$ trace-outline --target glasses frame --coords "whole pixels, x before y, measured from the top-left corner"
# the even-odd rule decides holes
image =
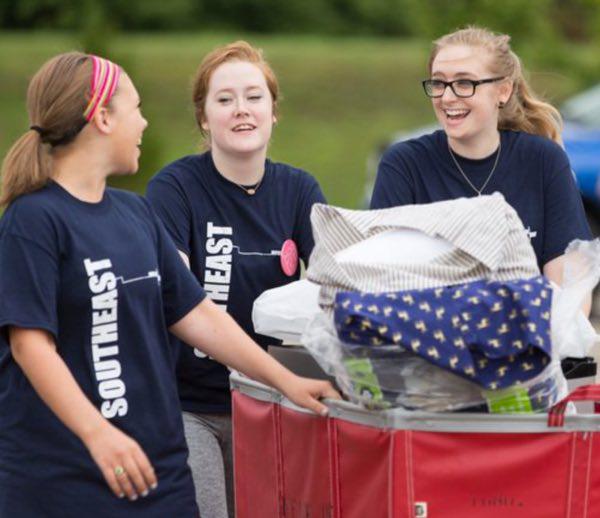
[[[427,79],[422,81],[422,85],[426,95],[430,98],[439,98],[443,96],[448,86],[455,96],[461,98],[469,98],[475,95],[477,86],[483,84],[497,82],[505,79],[507,77],[503,76],[501,77],[488,78],[479,80],[465,79],[458,79],[451,81],[444,81],[440,79]],[[467,82],[471,83],[473,90],[470,95],[459,95],[454,88],[454,84],[458,82]],[[444,88],[440,95],[430,95],[427,90],[427,85],[433,81],[444,84]]]

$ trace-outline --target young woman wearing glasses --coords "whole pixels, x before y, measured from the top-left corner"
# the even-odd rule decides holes
[[[417,204],[501,192],[509,204],[517,211],[531,240],[540,268],[547,277],[559,283],[562,279],[562,257],[569,242],[576,238],[589,239],[591,235],[568,159],[561,145],[562,118],[554,107],[538,99],[524,79],[521,62],[509,46],[510,36],[495,34],[483,28],[470,27],[444,36],[434,42],[429,64],[430,78],[422,82],[426,95],[431,98],[434,111],[442,129],[418,138],[395,144],[386,151],[380,163],[371,203],[373,209],[409,204]]]

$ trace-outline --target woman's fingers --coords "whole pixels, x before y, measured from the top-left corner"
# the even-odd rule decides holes
[[[143,475],[137,463],[132,455],[126,459],[123,464],[136,496],[147,496],[150,488],[147,484]]]
[[[126,495],[125,494],[122,489],[118,481],[113,468],[109,466],[104,466],[101,470],[106,481],[110,488],[117,497],[122,498]]]
[[[290,399],[298,404],[320,415],[324,416],[328,414],[328,407],[318,400],[327,398],[334,399],[341,399],[340,395],[329,382],[304,378],[297,378],[294,382],[295,387],[291,387],[290,394]],[[293,394],[297,394],[297,399],[294,401]]]
[[[157,488],[158,481],[154,470],[148,458],[141,448],[137,448],[133,453],[133,457],[146,484],[148,488],[153,489]]]
[[[321,398],[341,400],[342,398],[338,391],[334,388],[330,382],[324,381],[321,389],[320,396]]]
[[[157,478],[153,468],[148,458],[138,443],[118,429],[108,423],[87,436],[86,444],[93,458],[101,470],[108,485],[115,495],[119,497],[127,496],[131,501],[135,500],[140,496],[147,496],[150,490],[157,487]]]
[[[329,411],[326,405],[318,401],[318,400],[311,396],[306,402],[303,406],[308,409],[322,416],[326,416]]]
[[[117,479],[123,491],[131,500],[135,500],[140,496],[144,497],[148,495],[150,490],[157,488],[157,480],[153,469],[147,457],[140,447],[136,444],[125,458],[123,458],[122,464],[115,467],[114,471]]]
[[[122,464],[117,464],[113,469],[113,471],[121,489],[121,490],[129,500],[133,501],[137,499],[139,495],[134,486],[131,480],[131,475],[129,471],[131,463],[124,463]]]

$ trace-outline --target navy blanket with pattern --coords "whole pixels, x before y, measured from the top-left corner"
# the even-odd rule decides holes
[[[341,292],[336,295],[334,316],[337,333],[350,354],[353,347],[363,349],[365,345],[374,348],[393,345],[416,354],[440,367],[489,389],[501,389],[530,380],[536,376],[549,364],[551,356],[550,320],[552,289],[545,277],[539,276],[531,279],[499,282],[482,280],[466,284],[437,288],[375,294],[352,292]]]

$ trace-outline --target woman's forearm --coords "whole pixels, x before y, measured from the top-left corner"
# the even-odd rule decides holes
[[[267,384],[279,389],[286,380],[294,376],[291,372],[276,361],[256,344],[239,326],[230,316],[207,298],[203,302],[170,328],[171,332],[185,342],[200,349],[212,358],[237,370],[256,380]]]
[[[543,266],[543,274],[551,281],[560,286],[563,284],[563,275],[566,261],[569,259],[565,254],[550,261]],[[581,306],[581,310],[586,317],[589,318],[591,312],[592,302],[592,293],[587,293],[584,298]],[[575,265],[576,257],[570,259]]]
[[[107,423],[100,413],[85,396],[67,366],[57,352],[54,341],[50,334],[45,331],[32,329],[10,328],[10,340],[12,355],[40,397],[63,423],[83,441],[96,430]]]

